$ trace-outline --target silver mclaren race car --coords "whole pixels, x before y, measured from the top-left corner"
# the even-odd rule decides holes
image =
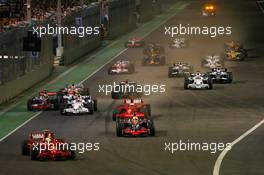
[[[208,68],[212,69],[217,67],[224,66],[224,63],[223,59],[219,58],[221,57],[216,55],[210,55],[212,56],[208,56],[202,60],[202,67]]]
[[[184,38],[177,38],[173,39],[173,40],[170,44],[170,48],[185,48],[187,46],[186,39]]]
[[[182,63],[181,62],[173,64],[173,66],[170,66],[168,70],[168,76],[169,78],[176,77],[182,77],[188,75],[190,75],[193,71],[192,65],[191,67],[188,63]]]
[[[208,73],[211,78],[214,84],[215,83],[232,83],[233,79],[233,77],[232,72],[228,72],[226,68],[222,67],[218,67],[213,69],[212,68],[211,72],[208,72]]]
[[[213,88],[213,84],[212,80],[209,75],[204,73],[196,72],[196,73],[189,75],[191,76],[186,76],[184,82],[184,89],[211,89]]]

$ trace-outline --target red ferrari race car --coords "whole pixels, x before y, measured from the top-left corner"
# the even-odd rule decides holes
[[[129,115],[134,113],[135,112],[142,112],[147,116],[151,116],[151,109],[150,104],[145,104],[142,99],[125,99],[123,104],[118,106],[114,109],[112,117],[113,121],[117,121],[115,120],[125,118],[127,117],[126,113],[127,114]]]
[[[125,113],[123,114],[117,114],[122,116],[123,117],[116,121],[116,133],[118,137],[125,136],[155,136],[155,130],[153,121],[148,117],[146,115],[144,112],[135,112],[132,114]]]
[[[69,149],[70,145],[63,140],[61,139],[55,139],[54,134],[54,133],[47,130],[45,130],[45,131],[37,133],[32,133],[30,134],[28,139],[23,142],[22,147],[22,155],[29,155],[31,156],[31,160],[71,160],[75,158],[75,153],[74,151]]]
[[[125,47],[127,48],[131,48],[144,47],[145,45],[145,41],[141,38],[131,38],[125,43]]]
[[[76,84],[72,84],[70,85],[66,85],[66,87],[65,88],[61,88],[59,92],[57,93],[60,95],[74,95],[78,94],[83,95],[89,95],[89,88],[84,87],[84,85],[80,84],[74,85]]]
[[[44,110],[51,109],[55,110],[59,109],[59,102],[57,94],[57,92],[53,92],[41,91],[38,96],[32,98],[27,101],[27,107],[28,111],[39,110]]]
[[[110,67],[108,69],[108,73],[109,75],[118,74],[131,74],[135,72],[135,67],[134,63],[129,62],[131,61],[120,60],[118,61]]]

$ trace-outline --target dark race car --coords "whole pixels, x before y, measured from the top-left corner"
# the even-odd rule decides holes
[[[134,63],[129,62],[131,61],[119,60],[110,67],[108,69],[108,73],[109,75],[118,74],[131,74],[135,72],[135,67]]]
[[[187,75],[190,75],[193,71],[192,65],[191,67],[190,65],[186,63],[182,63],[180,62],[178,63],[173,64],[173,66],[170,66],[168,70],[168,76],[169,78],[176,77],[183,77]]]
[[[144,47],[145,43],[145,41],[141,38],[133,38],[129,39],[125,44],[126,49],[127,48],[131,48]]]
[[[118,137],[125,136],[155,136],[155,130],[153,120],[146,116],[146,114],[142,112],[134,112],[133,114],[125,113],[116,115],[120,118],[118,119],[116,123],[116,133]]]
[[[133,81],[129,81],[128,80],[120,82],[118,86],[115,86],[113,91],[111,93],[112,99],[121,99],[135,97],[139,97],[143,95],[141,92],[137,92],[137,83]]]
[[[165,50],[164,47],[157,43],[152,43],[150,44],[149,44],[144,48],[143,53],[145,55],[149,55],[156,54],[160,55],[161,54],[165,54]]]
[[[211,72],[208,72],[208,73],[211,78],[214,84],[215,83],[232,83],[233,79],[233,77],[232,72],[228,72],[226,68],[222,67],[218,67],[213,69],[212,68]]]
[[[53,92],[41,91],[38,96],[32,98],[27,101],[27,107],[28,111],[39,110],[55,110],[59,109],[59,101],[58,97],[57,92]]]
[[[150,104],[145,104],[142,99],[138,98],[139,99],[125,99],[123,104],[118,106],[114,109],[112,117],[113,121],[119,120],[118,119],[123,117],[123,113],[124,115],[129,114],[133,114],[135,112],[141,112],[145,113],[146,116],[151,116],[151,109]]]
[[[227,60],[234,61],[244,61],[245,59],[248,55],[248,51],[245,49],[244,48],[242,44],[236,41],[233,41],[225,43],[225,57]]]
[[[75,158],[75,152],[72,150],[70,150],[70,145],[67,143],[62,139],[55,139],[54,135],[55,134],[47,130],[45,130],[45,131],[37,133],[30,133],[30,134],[27,140],[23,141],[22,146],[22,155],[30,156],[32,161],[33,160],[71,160]]]

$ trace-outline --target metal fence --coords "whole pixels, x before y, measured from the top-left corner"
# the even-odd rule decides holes
[[[27,52],[23,51],[23,38],[27,36],[29,30],[32,30],[32,26],[27,26],[29,27],[14,28],[10,30],[0,34],[0,86],[6,83],[24,75],[40,67],[44,64],[49,63],[53,56],[53,52],[52,48],[53,42],[51,36],[45,36],[41,39],[42,45],[41,52]]]

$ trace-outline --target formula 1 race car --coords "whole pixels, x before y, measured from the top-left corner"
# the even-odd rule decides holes
[[[23,141],[22,146],[22,155],[31,156],[31,160],[71,160],[75,158],[75,152],[72,150],[70,150],[70,145],[67,143],[62,139],[55,139],[54,135],[55,134],[47,130],[44,130],[46,131],[35,133],[30,133],[28,139]]]
[[[192,74],[189,76],[185,77],[184,84],[184,89],[212,89],[213,87],[213,83],[211,77],[207,74],[202,73],[198,72],[193,74]]]
[[[248,55],[247,51],[248,50],[244,49],[243,45],[238,42],[234,41],[230,41],[232,42],[225,43],[225,56],[227,60],[236,61],[244,61],[244,60]]]
[[[213,69],[211,70],[213,71],[209,72],[208,73],[211,78],[214,84],[215,83],[232,83],[233,79],[233,77],[232,72],[228,72],[226,68],[222,67],[218,67]]]
[[[170,44],[170,48],[183,48],[187,47],[187,44],[185,38],[177,38],[173,39],[173,40]]]
[[[145,114],[141,112],[136,112],[132,114],[123,114],[123,115],[122,119],[117,120],[116,125],[116,133],[118,137],[125,136],[155,136],[155,130],[153,120],[145,116]]]
[[[145,116],[151,116],[151,109],[150,104],[145,104],[142,99],[135,99],[131,98],[129,99],[125,99],[123,104],[118,106],[114,109],[112,117],[113,121],[115,121],[120,118],[126,117],[126,114],[131,114],[135,112],[141,112],[145,113]]]
[[[142,66],[161,65],[165,65],[166,61],[166,60],[165,56],[160,55],[156,55],[152,54],[154,55],[146,55],[142,60]]]
[[[127,48],[131,48],[144,47],[145,45],[145,41],[141,38],[133,38],[129,39],[125,44],[126,49]]]
[[[148,44],[147,47],[144,48],[143,53],[145,55],[154,55],[152,54],[157,55],[165,54],[165,50],[164,47],[157,43],[150,43],[152,44]]]
[[[70,85],[66,85],[65,88],[61,88],[58,92],[58,94],[60,97],[64,95],[70,95],[68,94],[75,95],[77,94],[82,95],[87,95],[91,94],[89,92],[89,88],[83,86],[85,85],[81,84],[74,84],[74,83]]]
[[[220,66],[224,66],[224,60],[219,57],[221,56],[214,55],[210,55],[212,56],[208,56],[202,60],[202,67],[204,67],[212,69]]]
[[[204,6],[202,12],[202,16],[215,16],[216,12],[215,11],[215,6],[211,4],[208,4]]]
[[[183,76],[189,75],[193,72],[193,68],[187,63],[182,63],[181,62],[173,64],[173,66],[170,66],[168,70],[168,76],[169,78],[174,77],[185,77]]]
[[[55,110],[59,109],[59,102],[58,97],[56,92],[48,92],[44,90],[44,91],[39,92],[39,95],[28,100],[27,103],[27,107],[28,111],[39,110]]]
[[[141,92],[137,92],[137,83],[133,81],[125,80],[127,81],[123,81],[118,84],[120,85],[115,86],[113,91],[111,93],[112,99],[118,99],[131,98],[140,97],[144,94]]]
[[[130,74],[135,72],[135,67],[134,63],[132,63],[129,61],[120,60],[118,61],[110,67],[109,66],[108,73],[109,75],[116,74]]]
[[[65,115],[72,114],[76,115],[85,114],[93,114],[95,110],[96,112],[97,110],[97,100],[91,98],[93,97],[89,96],[82,96],[78,95],[76,96],[69,96],[69,98],[68,99],[63,101],[60,106],[60,111],[61,115]],[[65,97],[64,99],[66,99]]]

